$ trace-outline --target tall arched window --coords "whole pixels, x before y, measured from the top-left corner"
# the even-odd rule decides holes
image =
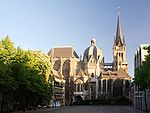
[[[77,90],[79,93],[80,89],[80,84],[76,84],[78,85]]]

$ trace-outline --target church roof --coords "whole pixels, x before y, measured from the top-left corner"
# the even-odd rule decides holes
[[[57,58],[55,57],[59,57],[70,58],[68,57],[75,58],[79,58],[79,57],[76,52],[73,48],[74,47],[69,46],[66,46],[62,47],[56,47],[52,48],[48,54],[52,55],[50,56]]]

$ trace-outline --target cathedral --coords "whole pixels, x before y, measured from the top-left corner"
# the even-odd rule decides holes
[[[59,47],[55,47],[50,50],[48,54],[50,56],[52,63],[52,71],[54,75],[55,80],[54,83],[54,89],[53,102],[62,105],[70,105],[70,104],[84,100],[91,100],[105,98],[121,96],[125,96],[128,97],[129,95],[129,89],[131,78],[128,73],[128,64],[126,60],[126,46],[125,39],[122,34],[121,30],[120,21],[120,16],[118,16],[117,25],[116,35],[114,39],[113,50],[113,62],[109,63],[105,62],[104,59],[103,53],[101,48],[97,47],[96,43],[96,39],[92,39],[90,42],[90,46],[86,49],[85,50],[83,54],[83,58],[79,58],[78,54],[76,52],[71,46]]]

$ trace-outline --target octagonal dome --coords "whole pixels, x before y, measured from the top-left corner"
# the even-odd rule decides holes
[[[88,62],[91,57],[94,57],[96,61],[100,60],[100,63],[102,61],[103,57],[102,50],[96,46],[96,39],[92,39],[91,42],[91,46],[90,46],[84,51],[83,60],[83,61],[87,61]]]

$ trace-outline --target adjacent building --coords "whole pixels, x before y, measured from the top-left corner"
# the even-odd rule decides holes
[[[126,48],[125,39],[122,34],[121,30],[120,21],[120,16],[118,16],[117,24],[117,28],[116,35],[114,39],[113,50],[113,61],[110,63],[105,62],[104,59],[103,53],[101,48],[97,47],[96,43],[96,39],[92,39],[90,43],[91,43],[89,47],[87,47],[83,53],[83,58],[78,56],[75,50],[71,47],[56,47],[52,48],[49,52],[49,56],[50,56],[52,60],[53,68],[52,70],[54,75],[59,78],[59,83],[63,83],[64,85],[65,93],[64,91],[65,99],[65,104],[68,105],[77,102],[77,103],[83,100],[90,100],[95,99],[112,97],[121,96],[129,96],[129,87],[131,79],[128,72],[128,64],[126,60]],[[61,82],[64,80],[66,82]]]
[[[150,46],[150,44],[140,44],[135,53],[134,62],[134,70],[137,71],[135,70],[141,66],[143,61],[145,61],[145,56],[148,55],[147,49],[146,51],[144,48],[145,47]],[[134,85],[134,91],[133,93],[134,97],[133,95],[134,106],[136,109],[145,110],[144,93],[145,92],[141,91],[139,87]],[[147,89],[146,91],[147,105],[149,111],[150,109],[150,95],[149,97],[150,93],[150,89]]]

